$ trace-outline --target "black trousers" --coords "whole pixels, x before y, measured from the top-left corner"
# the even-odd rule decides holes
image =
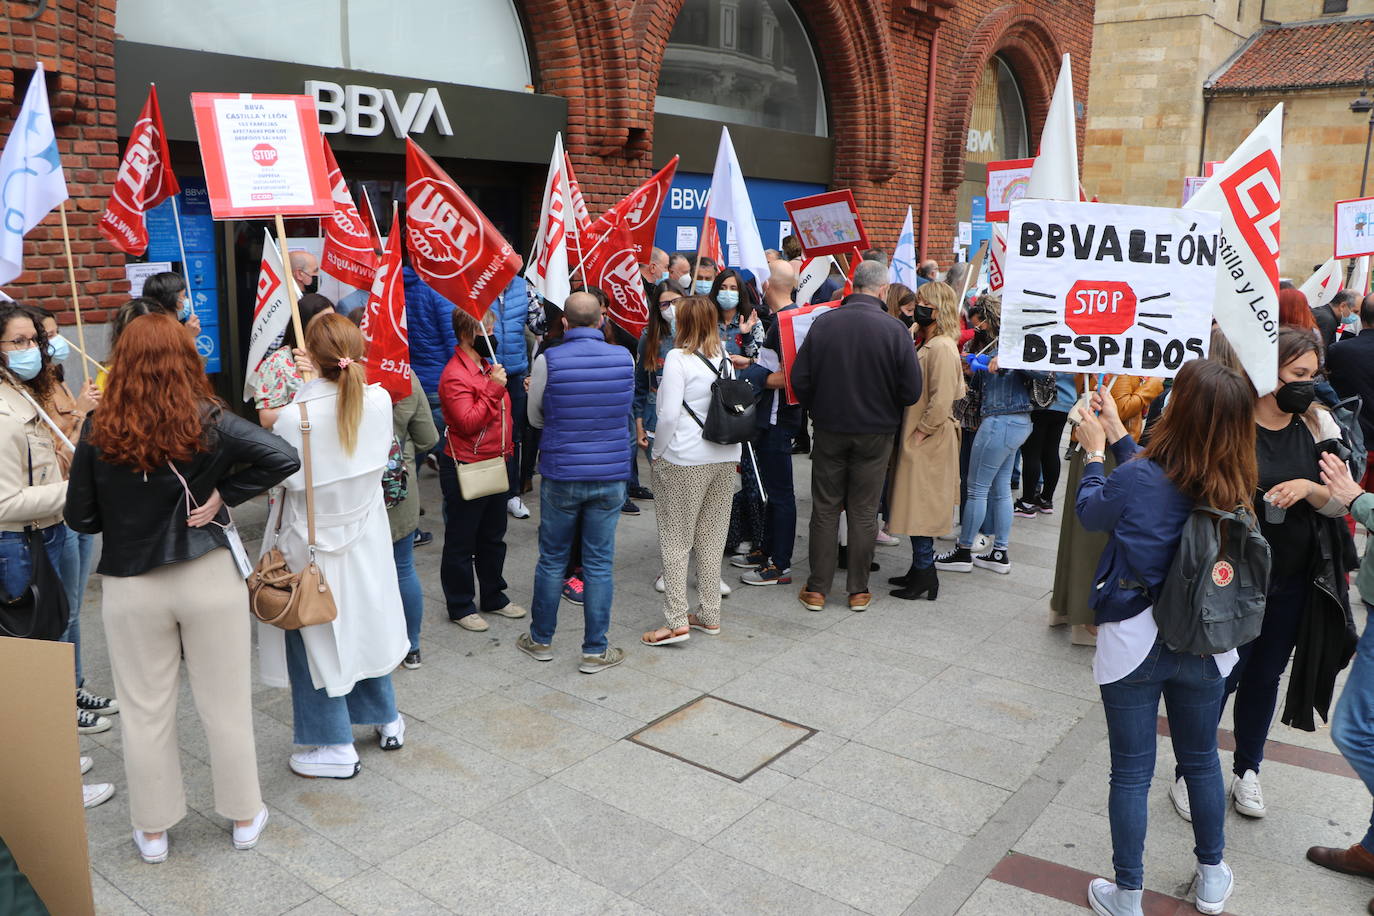
[[[440,451],[438,458],[444,503],[444,539],[440,573],[449,618],[453,621],[475,613],[495,611],[510,604],[503,573],[506,546],[503,542],[507,527],[506,492],[502,492],[474,500],[463,500],[457,478],[457,468],[451,457]]]
[[[1030,501],[1042,495],[1048,499],[1052,499],[1060,476],[1061,462],[1059,447],[1063,430],[1068,414],[1064,412],[1049,410],[1033,410],[1031,414],[1032,428],[1028,438],[1021,448],[1022,462],[1022,484],[1023,500]]]

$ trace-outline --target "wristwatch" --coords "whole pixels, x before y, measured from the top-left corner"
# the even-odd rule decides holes
[[[1087,453],[1086,460],[1088,463],[1095,462],[1101,462],[1105,460],[1105,452],[1098,450],[1100,451],[1094,451]]]

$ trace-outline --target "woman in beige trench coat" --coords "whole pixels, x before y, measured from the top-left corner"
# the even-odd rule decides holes
[[[920,400],[906,409],[891,487],[889,532],[911,535],[914,559],[907,574],[888,580],[898,587],[893,596],[911,601],[923,597],[934,601],[938,594],[938,579],[934,562],[934,537],[949,533],[959,496],[959,427],[952,414],[953,403],[966,394],[958,347],[959,325],[956,292],[944,282],[929,282],[918,290],[913,331],[918,335],[917,352],[923,384]]]

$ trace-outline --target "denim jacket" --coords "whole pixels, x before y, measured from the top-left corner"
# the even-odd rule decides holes
[[[995,373],[987,372],[983,373],[981,416],[985,418],[998,415],[1029,414],[1032,409],[1029,384],[1032,379],[1048,377],[1049,373],[1044,371],[1013,369],[1002,369]]]
[[[662,367],[667,355],[674,346],[674,337],[670,334],[660,337],[658,359],[653,364],[652,372],[646,365],[647,331],[639,339],[635,367],[635,392],[632,407],[632,416],[642,420],[644,429],[651,434],[656,430],[657,418],[656,394],[662,379]]]

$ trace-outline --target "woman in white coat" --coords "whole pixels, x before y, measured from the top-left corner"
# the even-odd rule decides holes
[[[299,405],[306,406],[310,427],[310,462],[315,501],[316,555],[339,612],[335,621],[288,632],[262,623],[259,634],[264,682],[291,688],[295,743],[308,748],[291,756],[290,769],[306,777],[351,778],[361,767],[353,742],[352,725],[375,724],[383,751],[397,749],[403,744],[404,721],[397,710],[390,674],[406,654],[409,644],[394,564],[381,484],[392,436],[392,404],[381,386],[367,386],[362,362],[364,342],[359,329],[341,315],[325,314],[312,321],[306,333],[306,349],[320,376],[306,384],[281,414],[273,429],[305,457]],[[272,547],[278,512],[283,515],[276,541],[292,570],[301,570],[309,559],[304,467],[285,481],[285,496],[273,505],[263,550]]]

